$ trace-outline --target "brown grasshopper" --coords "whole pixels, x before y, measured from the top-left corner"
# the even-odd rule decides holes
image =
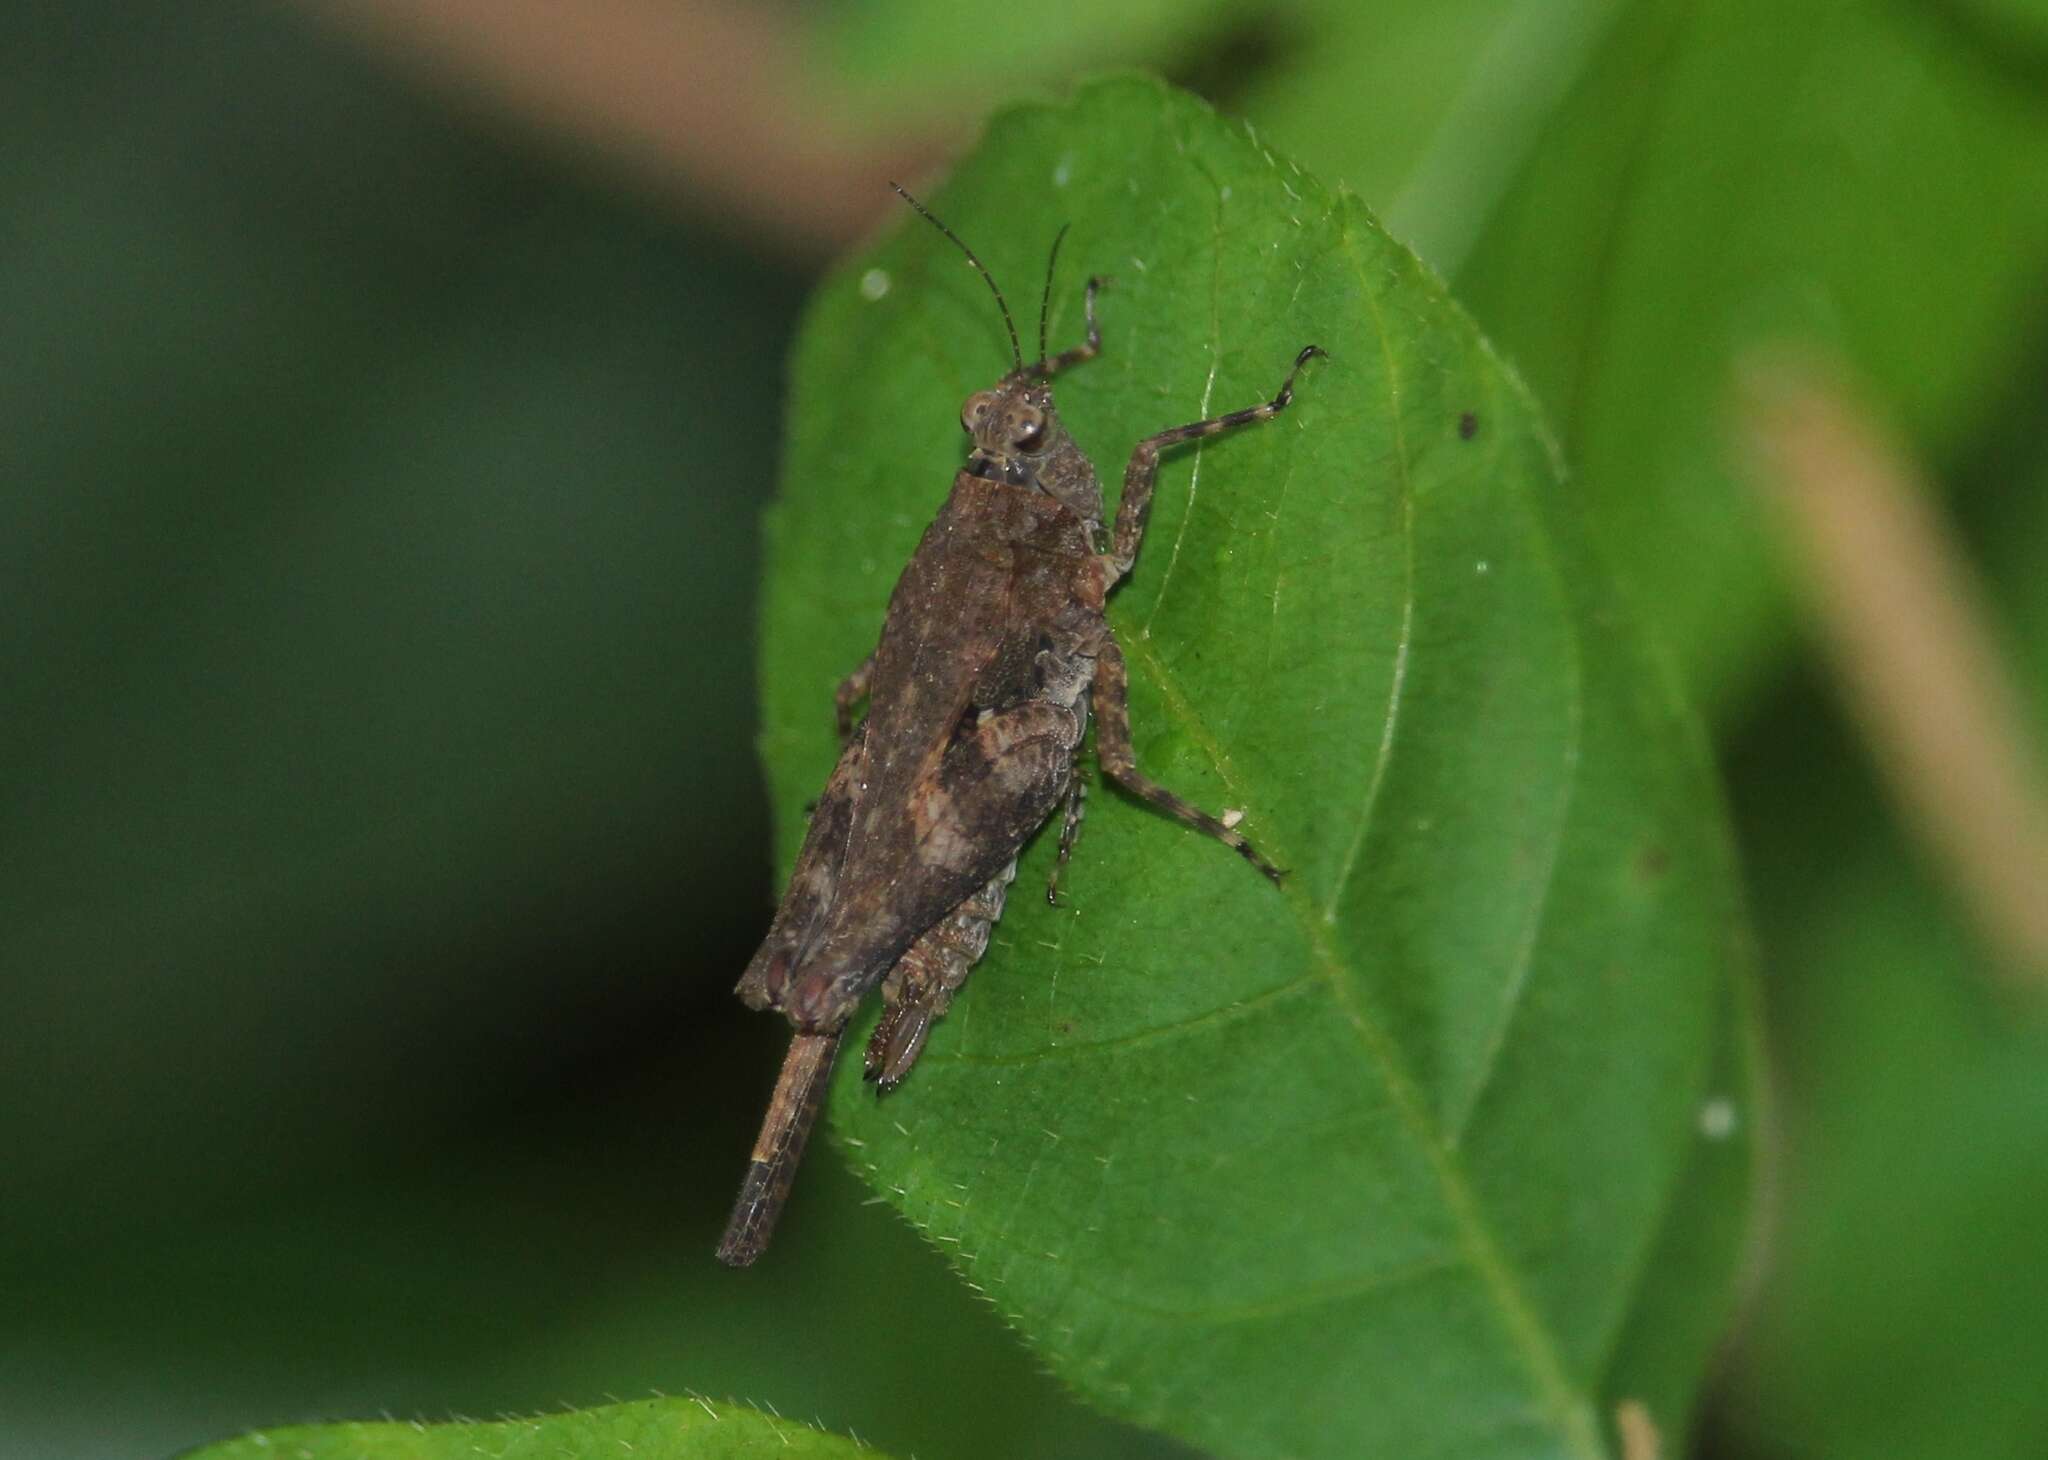
[[[1093,703],[1100,769],[1133,795],[1227,844],[1276,882],[1283,875],[1229,824],[1196,808],[1136,769],[1128,720],[1126,665],[1104,611],[1107,594],[1130,572],[1143,538],[1161,451],[1274,416],[1289,405],[1296,374],[1319,347],[1305,347],[1271,401],[1151,435],[1132,451],[1112,531],[1095,469],[1058,420],[1048,381],[1100,352],[1096,277],[1086,286],[1084,343],[1052,356],[1044,344],[1057,237],[1040,310],[1039,359],[1026,364],[1012,317],[991,273],[955,234],[900,187],[896,191],[959,248],[994,293],[1013,347],[1014,368],[962,406],[970,456],[893,590],[876,650],[839,685],[835,700],[843,753],[812,813],[807,836],[769,932],[736,989],[749,1007],[783,1011],[796,1029],[718,1255],[728,1266],[750,1265],[766,1247],[821,1102],[848,1019],[878,982],[885,1007],[865,1053],[865,1076],[886,1092],[902,1080],[985,949],[1023,846],[1064,801],[1065,813],[1049,900],[1080,825],[1084,788],[1074,764]],[[856,729],[852,711],[866,697],[869,712]]]

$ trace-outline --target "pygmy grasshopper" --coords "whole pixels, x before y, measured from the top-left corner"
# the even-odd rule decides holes
[[[849,1017],[878,982],[886,1005],[865,1053],[865,1076],[886,1091],[903,1080],[987,944],[1024,844],[1064,801],[1055,883],[1079,828],[1084,787],[1074,763],[1093,706],[1101,771],[1138,798],[1229,845],[1275,882],[1283,875],[1236,831],[1143,775],[1133,762],[1125,661],[1104,612],[1107,595],[1130,572],[1144,535],[1160,454],[1172,446],[1273,417],[1289,405],[1297,372],[1320,348],[1304,347],[1272,400],[1148,436],[1132,451],[1113,527],[1106,528],[1098,474],[1055,414],[1050,378],[1100,353],[1096,277],[1085,290],[1085,342],[1052,356],[1044,346],[1053,262],[1041,303],[1038,360],[1026,364],[1007,303],[982,262],[938,219],[900,188],[896,191],[959,248],[994,293],[1013,347],[1014,369],[962,406],[970,457],[892,592],[876,650],[838,686],[835,709],[844,750],[813,812],[804,844],[771,928],[736,989],[749,1007],[783,1011],[796,1030],[718,1256],[730,1266],[750,1265],[766,1247],[820,1104]],[[856,728],[852,711],[865,697],[869,713]]]

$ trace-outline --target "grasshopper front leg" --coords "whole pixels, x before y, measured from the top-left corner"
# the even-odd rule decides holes
[[[1299,352],[1280,390],[1271,401],[1167,430],[1143,440],[1135,447],[1127,467],[1113,531],[1112,561],[1119,579],[1130,572],[1145,532],[1161,452],[1176,445],[1275,417],[1290,404],[1296,377],[1309,358],[1328,355],[1320,346],[1308,345]]]
[[[1057,355],[1045,356],[1026,369],[1047,381],[1064,369],[1096,358],[1101,350],[1101,333],[1096,314],[1096,301],[1099,291],[1109,281],[1101,275],[1088,279],[1084,299],[1084,308],[1086,331],[1083,344],[1065,350]],[[1045,325],[1045,306],[1041,306],[1041,336]],[[1051,271],[1049,267],[1047,283],[1051,284]],[[1058,244],[1054,246],[1056,259]]]

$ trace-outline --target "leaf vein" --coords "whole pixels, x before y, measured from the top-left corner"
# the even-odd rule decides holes
[[[1461,1255],[1449,1250],[1396,1266],[1331,1279],[1256,1302],[1179,1309],[1159,1307],[1125,1293],[1098,1294],[1106,1301],[1162,1324],[1216,1326],[1283,1318],[1361,1298],[1375,1296],[1443,1274],[1463,1270],[1466,1265]]]
[[[1252,996],[1213,1008],[1176,1023],[1155,1026],[1115,1038],[1054,1045],[1010,1055],[981,1055],[964,1052],[927,1052],[920,1061],[921,1068],[955,1064],[976,1067],[1025,1067],[1062,1058],[1077,1058],[1180,1038],[1206,1026],[1224,1024],[1260,1011],[1314,984],[1322,975],[1312,968],[1287,981]]]
[[[1415,575],[1415,502],[1408,462],[1409,456],[1400,408],[1398,373],[1387,332],[1374,304],[1374,319],[1387,369],[1389,408],[1394,430],[1397,473],[1401,492],[1404,581],[1402,614],[1382,731],[1374,766],[1360,810],[1357,827],[1341,861],[1322,915],[1325,925],[1335,925],[1339,905],[1355,869],[1370,830],[1391,757],[1405,692],[1416,600]]]
[[[1447,1112],[1446,1125],[1453,1147],[1461,1142],[1482,1099],[1496,1074],[1514,1019],[1522,1006],[1536,947],[1547,919],[1558,867],[1581,774],[1585,691],[1581,646],[1577,635],[1566,636],[1566,661],[1570,677],[1568,727],[1563,759],[1563,777],[1551,823],[1553,828],[1530,915],[1502,988],[1501,1003],[1469,1091],[1454,1111]],[[1545,568],[1561,600],[1567,595],[1549,538],[1540,531],[1533,534]]]
[[[1221,199],[1219,195],[1215,220],[1211,275],[1209,365],[1203,388],[1197,419],[1208,420],[1221,354],[1221,316],[1219,295],[1221,283],[1222,251]],[[1139,637],[1149,639],[1153,623],[1162,609],[1187,534],[1193,520],[1204,442],[1197,438],[1193,448],[1185,507],[1157,593],[1139,630]]]

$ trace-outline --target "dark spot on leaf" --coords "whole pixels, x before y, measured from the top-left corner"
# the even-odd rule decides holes
[[[1653,880],[1663,875],[1669,869],[1670,857],[1668,850],[1661,846],[1653,845],[1643,849],[1638,858],[1638,870],[1645,880]]]
[[[1479,428],[1479,419],[1477,413],[1473,411],[1467,411],[1461,414],[1458,424],[1458,433],[1462,440],[1470,441],[1477,435]]]

